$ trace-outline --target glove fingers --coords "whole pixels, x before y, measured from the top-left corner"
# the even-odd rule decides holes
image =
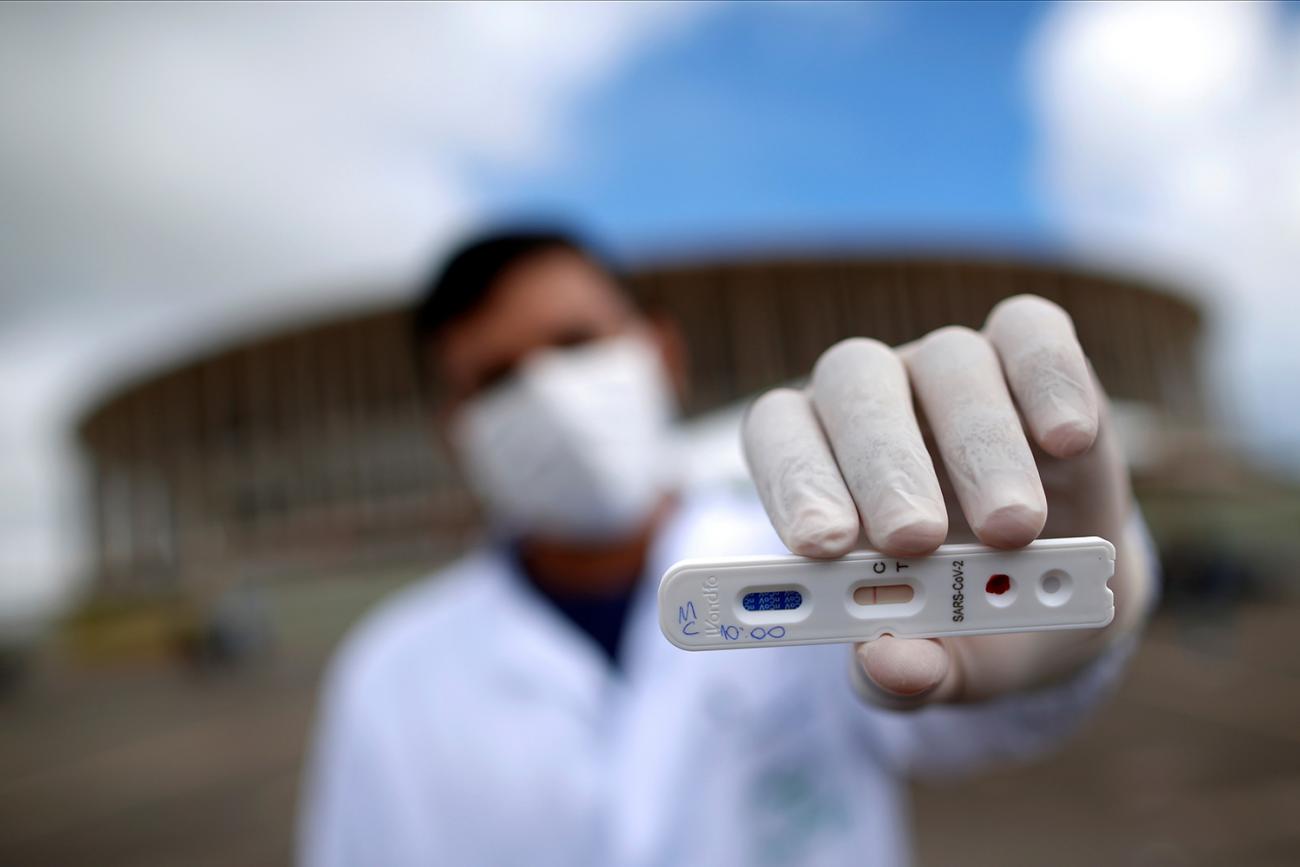
[[[1048,454],[1060,458],[1073,457],[1091,448],[1099,431],[1099,396],[1069,315],[1057,305],[1039,297],[1019,296],[1002,301],[989,315],[984,331],[996,350],[1010,386],[1035,442]]]
[[[770,520],[785,545],[793,552],[808,557],[839,557],[853,548],[859,536],[859,517],[810,402],[803,393],[790,389],[776,389],[760,397],[748,410],[742,426],[742,441],[747,463]]]
[[[1035,539],[1042,529],[1047,515],[1046,500],[1033,455],[1007,388],[996,353],[984,337],[967,328],[949,327],[932,333],[906,351],[908,370],[967,521],[982,543],[1003,547],[1020,547]]]
[[[929,702],[946,700],[956,695],[959,687],[959,671],[945,646],[934,639],[904,639],[885,636],[859,645],[855,649],[857,662],[865,677],[868,698],[895,707],[915,707]]]
[[[906,371],[898,355],[877,341],[854,337],[835,345],[820,358],[813,372],[811,391],[815,411],[823,426],[841,472],[857,508],[872,546],[891,555],[925,554],[943,542],[947,532],[947,515],[932,461],[926,449],[914,413]]]

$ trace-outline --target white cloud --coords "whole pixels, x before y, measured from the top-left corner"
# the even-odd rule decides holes
[[[77,480],[68,460],[67,428],[73,411],[107,382],[260,322],[394,292],[440,241],[475,213],[466,168],[483,162],[534,168],[567,156],[577,144],[567,137],[570,116],[580,99],[643,49],[670,36],[698,13],[680,4],[400,4],[12,4],[0,8],[0,472],[0,612],[53,572],[67,573],[76,558],[65,515]]]
[[[1228,429],[1265,455],[1300,465],[1300,355],[1294,335],[1300,327],[1300,305],[1295,301],[1300,262],[1300,29],[1271,5],[1247,3],[1061,4],[1050,13],[1032,48],[1030,73],[1043,132],[1042,172],[1052,205],[1070,237],[1085,251],[1145,267],[1195,286],[1217,320],[1210,347],[1211,374]]]
[[[683,15],[676,7],[649,5],[467,5],[49,5],[8,7],[0,13],[0,181],[6,189],[3,242],[5,306],[11,317],[90,298],[174,298],[177,292],[251,293],[405,266],[427,251],[430,240],[473,208],[462,179],[467,159],[530,165],[553,158],[565,148],[564,122],[575,101],[641,45],[654,42]]]

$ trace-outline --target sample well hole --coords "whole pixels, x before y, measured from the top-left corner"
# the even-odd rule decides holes
[[[1040,603],[1048,607],[1054,608],[1066,604],[1072,596],[1073,590],[1073,580],[1068,573],[1058,570],[1051,570],[1041,576],[1038,583],[1037,596]]]
[[[985,590],[988,594],[1000,596],[1008,592],[1011,588],[1011,581],[1010,576],[1003,574],[994,574],[987,581]]]

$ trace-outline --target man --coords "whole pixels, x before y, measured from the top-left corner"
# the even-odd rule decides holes
[[[435,281],[417,315],[420,363],[438,388],[438,426],[491,521],[492,541],[384,606],[352,635],[330,673],[301,827],[301,860],[308,865],[523,864],[897,864],[909,858],[902,788],[908,774],[950,774],[1039,752],[1059,741],[1104,694],[1140,626],[1152,583],[1104,402],[1064,311],[1042,299],[1018,296],[994,308],[982,332],[948,327],[895,350],[861,337],[828,348],[804,390],[776,389],[752,404],[742,429],[746,456],[770,524],[755,503],[693,492],[672,477],[669,437],[672,397],[684,384],[682,349],[670,326],[639,311],[598,259],[564,235],[523,233],[491,236],[461,249]],[[1107,629],[932,640],[880,639],[851,649],[835,645],[707,654],[685,654],[663,640],[654,613],[657,576],[682,557],[791,552],[835,558],[861,543],[897,556],[926,554],[947,539],[1018,548],[1040,536],[1102,535],[1117,546],[1116,619]]]

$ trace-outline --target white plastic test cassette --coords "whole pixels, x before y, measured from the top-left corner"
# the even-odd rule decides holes
[[[900,637],[935,637],[1078,628],[1100,628],[1110,623],[1114,614],[1113,595],[1106,583],[1114,571],[1114,546],[1100,537],[1037,540],[1024,548],[1011,551],[970,544],[947,545],[924,557],[898,558],[863,550],[835,560],[815,560],[791,555],[679,561],[663,575],[658,595],[660,626],[670,642],[687,651],[865,641],[886,633]]]

